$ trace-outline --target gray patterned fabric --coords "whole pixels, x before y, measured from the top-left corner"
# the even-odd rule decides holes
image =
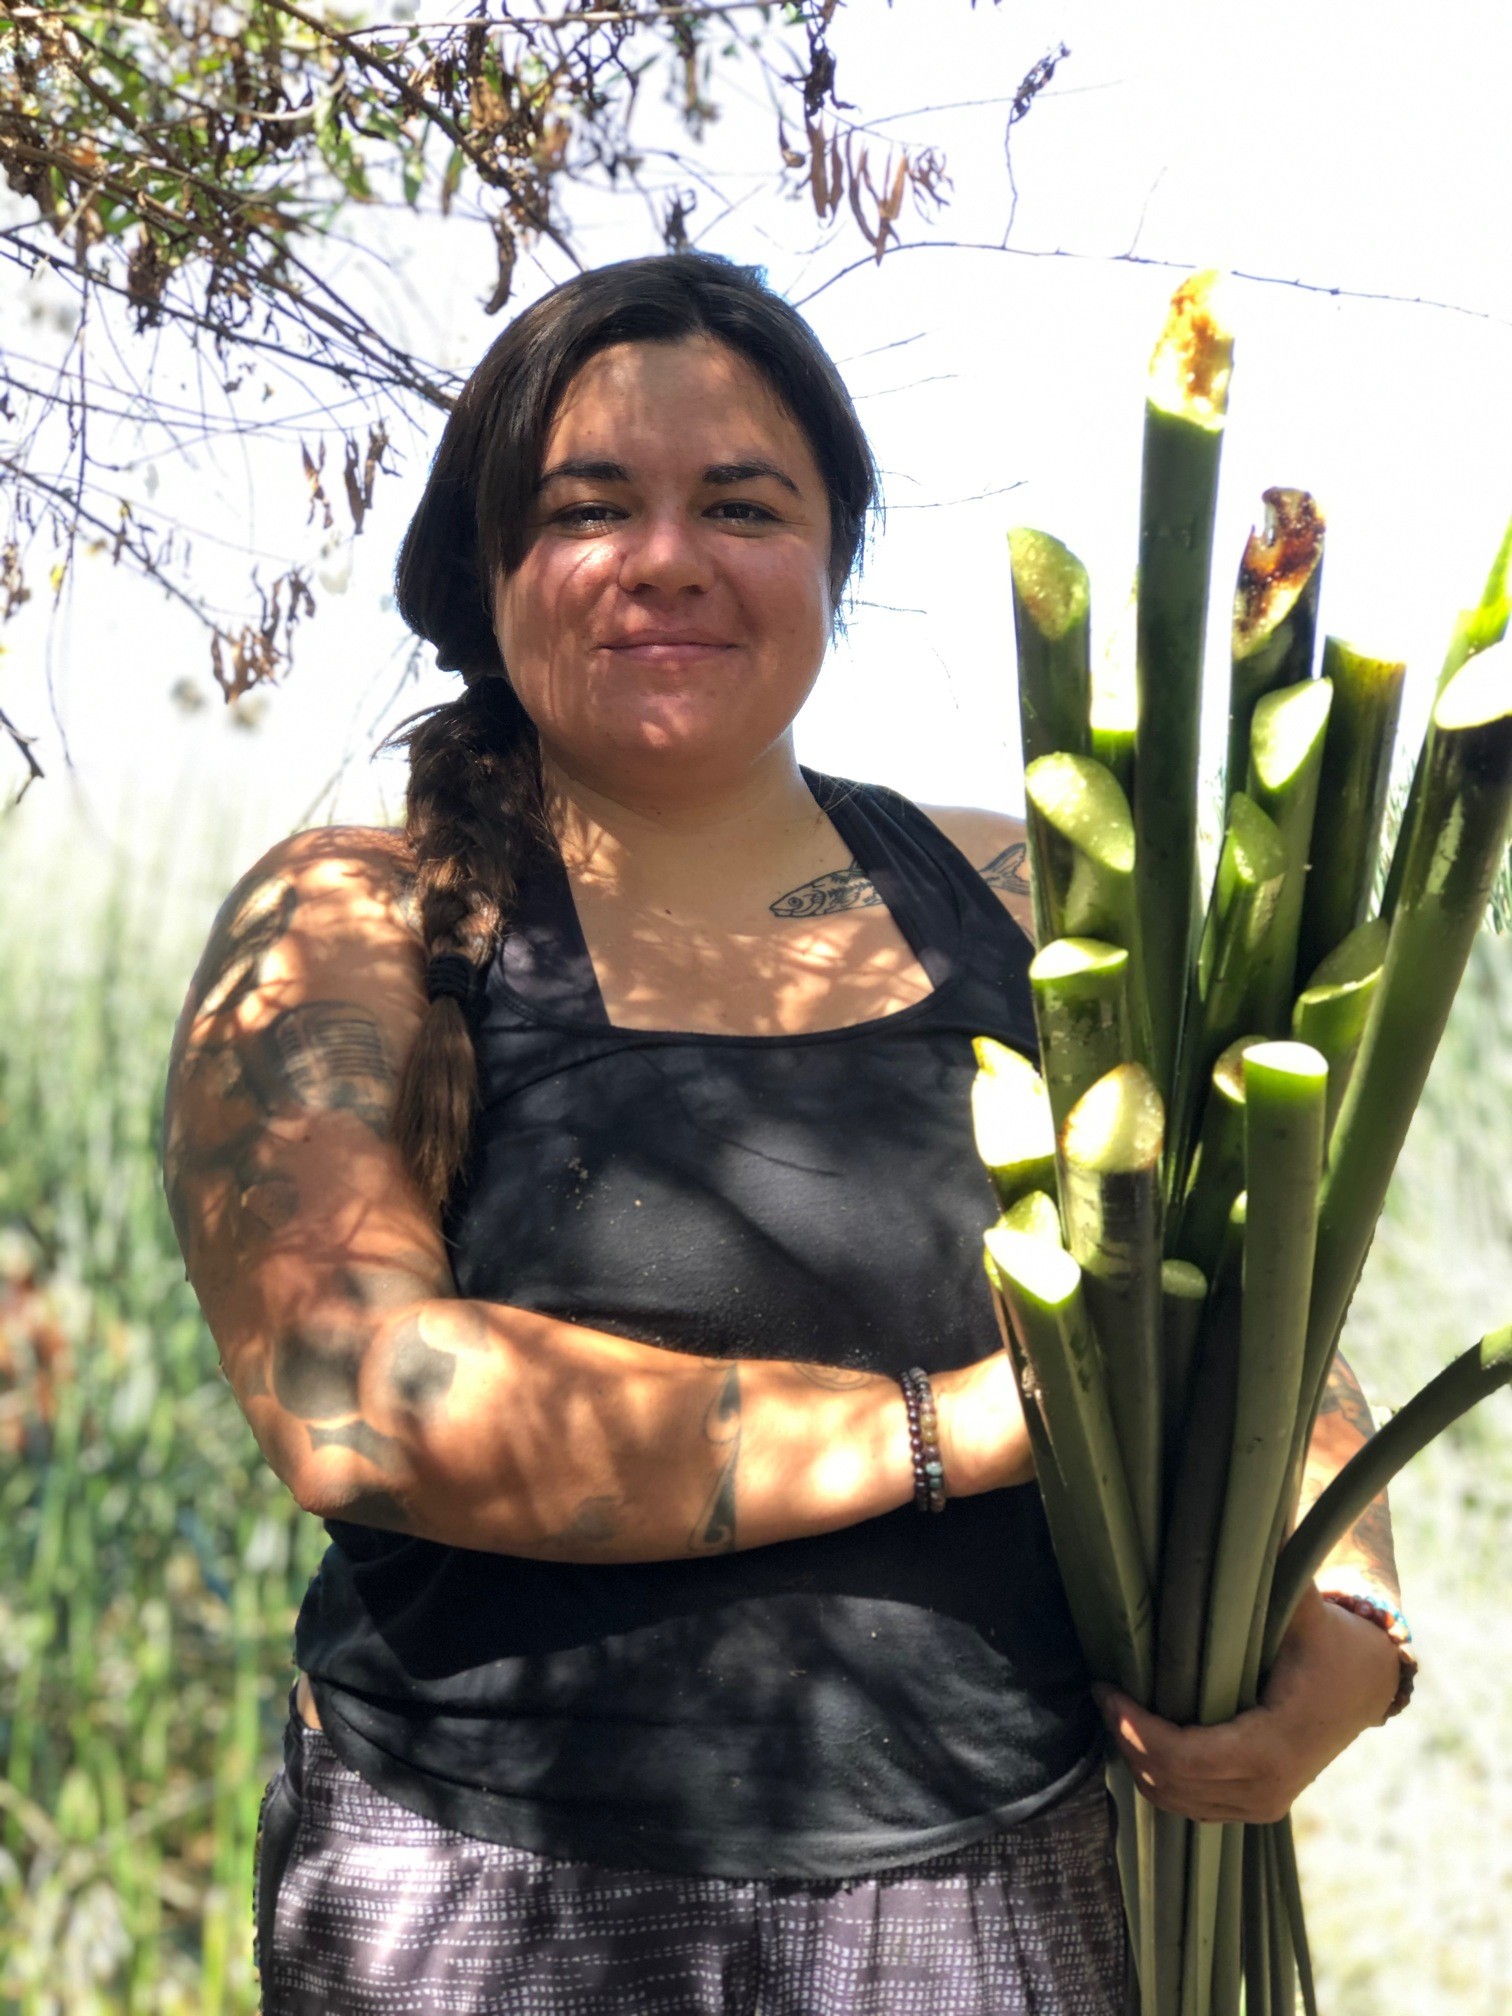
[[[1122,2016],[1130,1974],[1112,1853],[1108,1801],[1096,1777],[1043,1816],[961,1851],[860,1880],[820,1884],[678,1876],[557,1861],[448,1830],[377,1793],[339,1761],[327,1738],[292,1718],[284,1765],[267,1788],[259,1830],[253,1900],[265,2016]]]

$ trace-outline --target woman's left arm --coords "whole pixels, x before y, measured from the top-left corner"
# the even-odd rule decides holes
[[[1142,1709],[1114,1689],[1097,1689],[1105,1721],[1141,1789],[1154,1805],[1199,1820],[1269,1822],[1281,1818],[1306,1786],[1363,1731],[1385,1721],[1400,1685],[1401,1663],[1396,1647],[1381,1626],[1323,1598],[1335,1592],[1362,1598],[1388,1610],[1400,1605],[1387,1499],[1376,1499],[1326,1561],[1293,1618],[1258,1706],[1217,1727],[1179,1727]],[[1307,1508],[1375,1429],[1358,1382],[1344,1358],[1336,1357],[1306,1464],[1300,1511]]]

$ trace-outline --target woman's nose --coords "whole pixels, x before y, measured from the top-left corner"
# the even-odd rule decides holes
[[[710,559],[699,527],[680,511],[652,512],[630,524],[622,544],[621,585],[627,592],[650,589],[673,594],[709,587],[712,576]]]

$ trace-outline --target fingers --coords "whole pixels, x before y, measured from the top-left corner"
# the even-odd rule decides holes
[[[1117,1690],[1098,1687],[1095,1691],[1107,1726],[1143,1797],[1161,1810],[1200,1821],[1267,1823],[1283,1818],[1308,1779],[1299,1779],[1283,1746],[1277,1743],[1265,1710],[1254,1710],[1216,1727],[1179,1727],[1144,1709]]]

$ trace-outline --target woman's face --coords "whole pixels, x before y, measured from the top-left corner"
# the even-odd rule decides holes
[[[804,436],[751,365],[716,340],[695,338],[671,343],[627,343],[596,354],[569,385],[549,434],[527,552],[495,590],[495,626],[512,683],[540,733],[545,753],[573,777],[610,795],[695,796],[735,781],[781,740],[817,676],[831,631],[829,509],[824,483]]]

